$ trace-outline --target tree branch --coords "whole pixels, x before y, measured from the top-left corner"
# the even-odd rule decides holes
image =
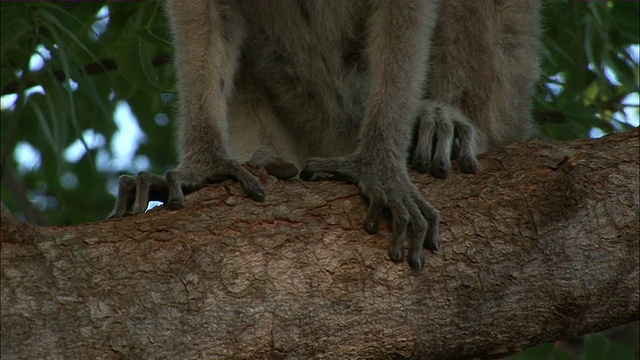
[[[476,175],[453,174],[446,182],[414,173],[414,180],[434,206],[441,210],[441,251],[427,256],[425,269],[418,273],[386,259],[386,226],[375,236],[361,230],[366,206],[354,186],[332,182],[278,181],[259,172],[268,195],[264,203],[251,202],[234,182],[216,183],[187,197],[186,209],[173,212],[160,208],[141,216],[69,227],[35,227],[19,222],[2,210],[2,358],[65,358],[125,357],[156,358],[256,358],[282,356],[297,358],[465,358],[504,355],[543,342],[592,332],[639,319],[639,130],[596,140],[558,143],[527,142],[510,145],[482,157],[483,173]]]

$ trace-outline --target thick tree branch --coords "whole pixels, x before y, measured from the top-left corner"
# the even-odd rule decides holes
[[[268,195],[264,203],[256,203],[243,196],[237,183],[214,184],[187,197],[187,208],[173,213],[161,208],[141,216],[70,227],[33,227],[16,221],[3,209],[2,220],[2,358],[95,358],[99,357],[150,358],[257,358],[287,355],[293,358],[444,358],[501,355],[546,341],[595,331],[639,319],[639,131],[635,131],[598,140],[557,143],[532,142],[513,144],[482,157],[483,173],[474,176],[455,173],[446,182],[415,174],[414,179],[429,201],[441,211],[441,251],[428,255],[424,271],[413,273],[405,263],[395,264],[386,258],[385,226],[378,235],[366,235],[361,224],[367,204],[353,186],[330,182],[282,182],[261,174]]]

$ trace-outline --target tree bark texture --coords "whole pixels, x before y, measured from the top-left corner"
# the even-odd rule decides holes
[[[406,263],[392,263],[386,256],[388,224],[384,224],[377,235],[368,235],[361,229],[367,203],[352,185],[335,182],[280,181],[259,172],[268,197],[260,204],[244,196],[239,185],[230,181],[211,185],[187,197],[186,208],[173,212],[160,207],[140,216],[68,227],[35,227],[17,221],[4,208],[2,212],[1,337],[2,359],[70,358],[336,358],[464,358],[500,356],[538,343],[596,331],[639,319],[639,130],[600,139],[553,143],[535,141],[512,144],[481,157],[482,174],[462,175],[454,168],[449,180],[436,180],[427,175],[411,174],[429,202],[441,211],[441,250],[427,255],[425,269],[414,273]]]

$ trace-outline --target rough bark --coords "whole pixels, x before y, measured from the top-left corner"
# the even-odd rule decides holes
[[[386,225],[376,236],[364,233],[361,223],[367,205],[354,186],[332,182],[280,182],[261,173],[268,196],[264,203],[251,202],[235,183],[214,184],[187,197],[187,208],[173,212],[160,208],[141,216],[69,227],[35,227],[18,222],[2,209],[2,358],[252,358],[275,357],[306,358],[465,358],[501,355],[547,341],[595,331],[639,319],[639,131],[635,131],[598,140],[557,143],[528,142],[509,145],[482,157],[483,173],[475,175],[454,174],[445,182],[414,173],[414,179],[429,201],[441,211],[441,251],[427,255],[425,270],[413,273],[405,263],[393,263],[386,258]]]

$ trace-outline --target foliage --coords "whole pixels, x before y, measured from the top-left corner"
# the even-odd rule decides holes
[[[537,103],[538,120],[543,123],[542,129],[551,139],[560,140],[585,137],[592,128],[599,128],[605,133],[630,129],[629,116],[638,116],[638,102],[637,94],[639,90],[638,47],[629,47],[639,43],[640,22],[638,2],[612,1],[594,1],[578,2],[556,1],[544,7],[545,30],[543,59],[543,68],[546,78]],[[623,104],[633,92],[636,96],[632,107]]]
[[[43,224],[68,224],[99,220],[106,216],[113,204],[118,175],[142,170],[163,173],[176,163],[172,131],[166,123],[173,104],[173,77],[170,62],[171,49],[166,21],[159,1],[131,2],[4,2],[0,3],[1,37],[0,65],[1,75],[0,87],[2,96],[1,127],[2,201],[18,215],[31,222]],[[595,127],[605,133],[629,129],[629,117],[638,117],[638,85],[639,2],[591,1],[585,2],[549,1],[544,8],[543,72],[535,112],[544,133],[551,139],[586,138]],[[628,349],[599,335],[594,335],[585,339],[585,358],[612,358],[614,351],[627,357]],[[565,359],[566,354],[551,344],[545,344],[515,356],[510,359]],[[144,133],[138,137],[132,136],[136,129],[114,120],[114,115],[125,103],[129,105]]]
[[[554,343],[547,343],[536,346],[514,355],[505,358],[505,360],[573,360],[577,358],[585,360],[632,360],[637,359],[637,355],[632,345],[628,343],[610,339],[602,333],[587,335],[580,339],[576,339],[577,346],[572,346],[562,342]]]
[[[131,172],[141,163],[144,169],[162,173],[176,158],[172,144],[173,137],[164,120],[169,109],[170,90],[173,82],[169,56],[170,52],[166,22],[163,17],[160,2],[91,2],[4,2],[0,4],[2,25],[1,82],[3,101],[15,98],[12,106],[2,111],[2,200],[19,215],[38,223],[67,224],[98,220],[105,217],[114,200],[106,185],[115,183],[117,171]],[[113,142],[125,135],[114,122],[114,111],[125,100],[148,135],[142,145],[126,143],[115,148]],[[16,160],[16,149],[34,149],[38,159],[30,166]],[[124,148],[133,147],[135,158],[124,166],[118,156]]]

